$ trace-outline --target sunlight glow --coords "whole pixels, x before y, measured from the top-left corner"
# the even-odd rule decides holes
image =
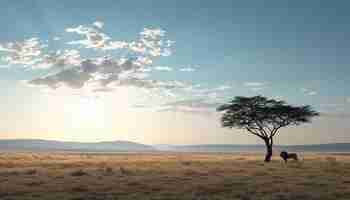
[[[96,100],[92,99],[82,99],[80,103],[77,107],[77,113],[79,120],[81,120],[82,123],[103,123],[103,113],[104,115],[103,109],[100,104]]]
[[[75,127],[98,127],[102,128],[104,126],[105,118],[105,112],[104,107],[102,102],[97,99],[91,98],[84,98],[80,97],[77,101],[71,102],[66,106],[65,111],[67,115],[65,116],[70,116],[75,125]]]

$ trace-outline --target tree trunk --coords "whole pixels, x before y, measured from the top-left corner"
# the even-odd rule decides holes
[[[263,161],[267,162],[270,162],[271,161],[272,153],[272,145],[267,145],[266,148],[267,146],[267,151],[265,156],[265,160]]]
[[[263,161],[268,162],[272,161],[271,160],[272,154],[272,145],[273,147],[272,137],[271,140],[267,139],[265,140],[266,150],[265,160]]]

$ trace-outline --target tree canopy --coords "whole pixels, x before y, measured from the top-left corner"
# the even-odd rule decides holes
[[[278,132],[280,128],[288,126],[296,126],[305,123],[311,122],[312,118],[319,115],[319,113],[315,111],[309,106],[297,106],[289,105],[284,101],[276,100],[261,96],[246,97],[238,96],[226,104],[222,105],[217,108],[217,111],[223,112],[221,123],[223,127],[245,129],[250,133],[259,137],[264,140],[267,146],[271,146],[271,150],[272,152],[273,138]]]

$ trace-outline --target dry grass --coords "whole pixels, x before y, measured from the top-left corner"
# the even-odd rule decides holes
[[[266,200],[323,199],[327,200],[338,199],[350,200],[350,154],[305,154],[301,162],[290,162],[286,165],[276,157],[271,163],[267,164],[261,161],[263,155],[248,153],[122,153],[118,154],[80,153],[54,153],[0,153],[0,200],[12,200],[16,199],[25,200],[44,199],[50,200],[59,199],[80,200],[149,199],[157,199],[222,200],[231,199],[254,200],[259,199]]]

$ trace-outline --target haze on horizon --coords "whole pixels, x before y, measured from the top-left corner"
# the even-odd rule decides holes
[[[286,1],[238,1],[224,0],[219,2],[194,0],[190,1],[139,1],[135,0],[121,1],[73,1],[63,0],[58,2],[33,0],[24,2],[6,0],[1,2],[0,62],[1,106],[0,139],[25,138],[48,139],[71,141],[99,141],[126,140],[148,144],[202,144],[206,143],[247,144],[261,143],[259,138],[245,134],[238,134],[239,130],[228,130],[220,127],[219,115],[214,108],[236,96],[262,95],[284,100],[292,104],[313,106],[322,115],[312,123],[296,128],[282,129],[276,144],[305,144],[350,142],[350,90],[350,62],[348,55],[350,48],[349,3],[345,1],[332,2],[311,0],[306,2]]]

